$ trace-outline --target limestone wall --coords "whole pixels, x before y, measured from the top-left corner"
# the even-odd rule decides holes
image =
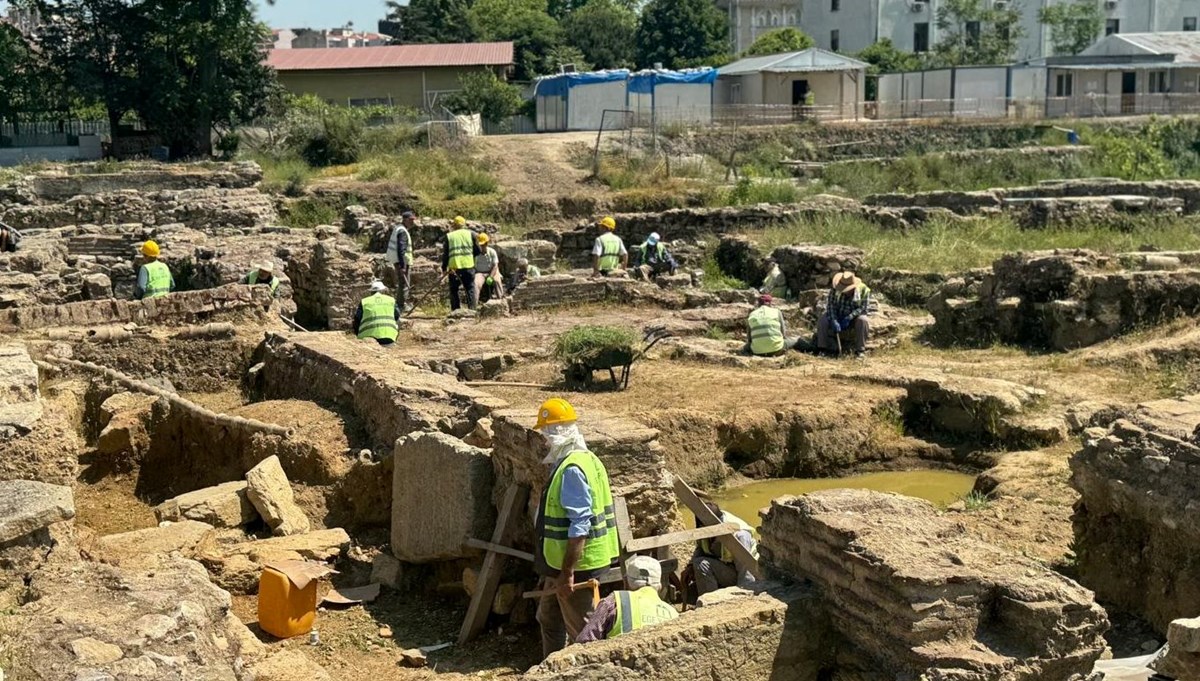
[[[1106,647],[1102,634],[1109,628],[1106,616],[1086,589],[1030,559],[1008,553],[970,537],[923,500],[860,490],[831,490],[802,496],[777,498],[765,514],[761,532],[761,557],[770,572],[812,582],[829,612],[833,627],[847,642],[838,654],[840,670],[866,679],[951,678],[963,681],[1012,680],[1065,681],[1087,675]]]
[[[1142,404],[1106,429],[1087,430],[1083,448],[1071,458],[1072,485],[1081,494],[1073,519],[1080,578],[1106,602],[1150,620],[1163,633],[1172,619],[1194,616],[1200,609],[1200,510],[1195,499],[1200,498],[1200,439],[1195,432],[1200,423],[1200,395]]]
[[[162,297],[140,301],[122,300],[89,301],[50,306],[14,308],[0,311],[0,331],[9,332],[25,331],[50,327],[86,327],[128,323],[170,325],[203,323],[225,319],[245,318],[268,319],[274,300],[266,287],[230,285],[215,289],[177,293]]]

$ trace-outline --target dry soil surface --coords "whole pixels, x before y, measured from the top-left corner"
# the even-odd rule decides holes
[[[586,145],[590,148],[595,143],[596,134],[588,132],[566,132],[534,135],[488,136],[478,140],[477,148],[495,167],[494,173],[505,193],[513,198],[546,198],[551,188],[557,188],[558,194],[574,196],[585,195],[599,196],[606,192],[600,185],[584,182],[590,173],[575,167],[570,158],[572,145]]]

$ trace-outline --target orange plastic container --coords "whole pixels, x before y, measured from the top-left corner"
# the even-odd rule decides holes
[[[260,576],[258,602],[259,624],[262,630],[278,638],[284,639],[306,634],[312,630],[316,615],[318,579],[309,580],[304,588],[298,588],[285,573],[266,566]]]

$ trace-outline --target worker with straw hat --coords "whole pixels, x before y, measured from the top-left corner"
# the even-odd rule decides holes
[[[443,277],[449,277],[450,306],[452,311],[461,309],[460,289],[465,293],[469,310],[474,310],[477,306],[477,300],[475,296],[475,258],[481,253],[474,233],[468,228],[466,218],[457,215],[453,221],[453,229],[447,233],[443,240],[442,269]]]
[[[139,300],[150,299],[164,296],[175,290],[175,283],[168,267],[158,260],[161,254],[160,246],[153,240],[147,240],[142,245],[140,251],[145,260],[144,264],[140,267],[135,290],[135,299]]]
[[[841,338],[843,334],[854,333],[854,352],[857,357],[864,357],[869,334],[870,290],[852,271],[842,271],[833,276],[826,306],[826,311],[818,322],[817,333],[817,344],[819,351],[836,355],[841,355]]]
[[[544,578],[544,587],[553,591],[541,597],[536,616],[541,628],[543,655],[548,656],[577,639],[597,604],[591,591],[577,588],[617,564],[620,551],[616,527],[615,504],[606,467],[590,450],[577,425],[577,415],[571,404],[560,398],[552,398],[541,405],[534,428],[541,432],[548,446],[548,453],[541,462],[550,467],[550,475],[541,495],[536,522],[535,568]]]

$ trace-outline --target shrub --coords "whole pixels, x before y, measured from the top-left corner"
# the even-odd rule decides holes
[[[337,224],[339,217],[338,209],[321,201],[306,198],[297,200],[291,203],[284,208],[281,219],[284,224],[293,228],[311,228],[324,224]]]
[[[279,158],[259,157],[258,161],[263,170],[264,178],[262,183],[263,189],[270,193],[280,193],[290,197],[300,197],[313,175],[313,171],[304,160],[294,157]]]
[[[492,122],[498,122],[517,113],[524,103],[520,89],[501,80],[491,71],[464,74],[459,80],[462,89],[446,97],[446,107],[456,114],[480,114],[483,119]]]
[[[300,155],[313,167],[323,167],[355,163],[359,159],[362,149],[364,125],[361,119],[354,112],[344,109],[332,107],[323,113],[318,127],[300,149]]]
[[[631,352],[639,339],[634,331],[625,327],[584,325],[576,327],[560,335],[555,344],[555,357],[566,363],[586,362],[595,358],[605,351],[614,350],[626,350]]]
[[[800,196],[800,192],[796,185],[789,181],[757,181],[743,176],[725,196],[725,204],[730,205],[751,205],[761,203],[795,203]]]
[[[468,167],[461,169],[449,179],[449,187],[446,198],[454,199],[464,195],[483,195],[496,193],[498,189],[498,184],[496,179],[486,172],[475,168]]]

